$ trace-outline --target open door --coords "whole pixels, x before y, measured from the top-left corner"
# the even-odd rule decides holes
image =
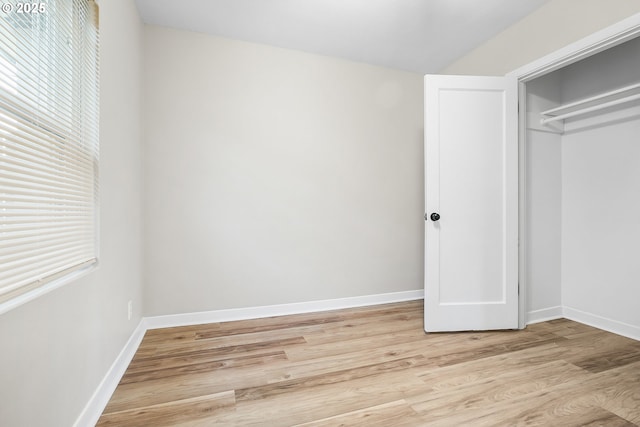
[[[498,77],[427,75],[425,81],[425,332],[504,329],[518,329],[518,139],[517,82],[514,78]]]

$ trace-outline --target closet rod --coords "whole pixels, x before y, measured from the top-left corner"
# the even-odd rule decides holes
[[[552,122],[562,120],[576,116],[603,109],[613,106],[621,104],[640,99],[640,94],[636,94],[622,98],[588,107],[578,110],[564,114],[547,118],[541,119],[540,123],[543,125]],[[569,105],[562,107],[563,108],[567,108]],[[579,103],[584,103],[587,101],[582,101]],[[600,98],[603,97],[601,94]],[[612,95],[610,94],[604,96]],[[546,114],[546,112],[541,114]]]
[[[556,116],[543,118],[539,121],[543,125],[552,122],[557,121],[606,108],[638,99],[638,91],[640,88],[640,83],[631,85],[577,101],[547,110],[540,114],[544,116],[549,116],[553,114],[559,114]],[[625,96],[606,102],[602,102],[606,99],[616,96]],[[583,108],[579,106],[592,104],[595,102],[601,102],[598,104]],[[575,108],[578,110],[570,111]],[[632,94],[627,96],[624,94]]]
[[[622,94],[633,91],[640,88],[640,82],[632,85],[627,86],[603,93],[587,98],[583,99],[567,104],[563,105],[541,112],[542,115],[550,115],[559,111],[589,103],[608,97]]]

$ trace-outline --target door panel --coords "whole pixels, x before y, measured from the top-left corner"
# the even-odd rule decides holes
[[[515,79],[495,77],[443,76],[425,76],[425,203],[426,207],[425,242],[425,331],[440,331],[502,329],[518,328],[517,258],[518,195],[517,154],[517,87]],[[440,217],[436,222],[429,218],[432,213],[438,213]]]

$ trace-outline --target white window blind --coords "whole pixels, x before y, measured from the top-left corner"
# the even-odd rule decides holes
[[[3,0],[0,16],[0,304],[35,290],[56,279],[89,266],[97,261],[98,213],[98,10],[94,2],[86,0],[50,0],[32,4],[27,13],[25,2]]]

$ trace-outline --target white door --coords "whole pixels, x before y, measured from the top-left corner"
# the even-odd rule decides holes
[[[516,329],[518,325],[518,143],[517,81],[511,78],[497,77],[426,75],[425,80],[425,327],[426,332],[501,329]]]

